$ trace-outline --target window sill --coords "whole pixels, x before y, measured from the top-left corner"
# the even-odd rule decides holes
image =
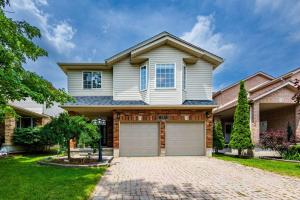
[[[155,90],[176,90],[178,88],[155,88]]]

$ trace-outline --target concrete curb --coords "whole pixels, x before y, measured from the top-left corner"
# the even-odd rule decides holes
[[[296,163],[300,163],[300,161],[294,160],[287,160],[278,158],[268,157],[262,156],[258,158],[261,158],[259,159],[271,160],[280,161],[287,162]]]

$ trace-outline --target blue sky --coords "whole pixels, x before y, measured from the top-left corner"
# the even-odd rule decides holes
[[[57,88],[67,88],[66,77],[56,64],[58,62],[100,62],[118,52],[163,31],[167,31],[224,58],[225,62],[214,71],[214,89],[215,91],[258,71],[263,71],[271,75],[276,76],[300,66],[300,1],[294,0],[287,1],[283,0],[249,0],[245,1],[227,0],[169,0],[144,1],[136,0],[111,1],[81,0],[12,0],[9,16],[19,20],[24,19],[41,29],[43,37],[35,41],[48,52],[50,56],[41,58],[34,62],[29,62],[24,66],[30,70],[34,71],[53,83]]]

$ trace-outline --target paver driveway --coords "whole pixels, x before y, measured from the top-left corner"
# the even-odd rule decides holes
[[[120,158],[114,159],[112,165],[97,186],[94,195],[94,200],[103,199],[300,199],[300,179],[285,177],[261,170],[248,167],[212,158],[202,157],[153,157],[151,158]]]

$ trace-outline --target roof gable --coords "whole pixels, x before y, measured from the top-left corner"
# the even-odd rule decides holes
[[[202,49],[177,37],[171,34],[166,32],[163,32],[159,34],[134,46],[129,48],[105,60],[107,64],[112,64],[128,56],[131,56],[131,59],[137,58],[137,56],[141,55],[141,54],[163,45],[168,45],[176,48],[186,52],[195,57],[196,58],[201,58],[213,64],[214,67],[216,67],[222,63],[223,59],[222,58]]]
[[[246,78],[236,82],[218,91],[213,94],[213,97],[215,97],[224,92],[234,87],[235,86],[236,86],[241,82],[239,81],[243,81],[245,82],[257,76],[262,76],[269,80],[270,81],[266,81],[268,82],[274,80],[275,78],[268,74],[264,72],[260,71],[247,77]],[[251,90],[251,88],[248,89]],[[256,87],[258,87],[257,85]]]

